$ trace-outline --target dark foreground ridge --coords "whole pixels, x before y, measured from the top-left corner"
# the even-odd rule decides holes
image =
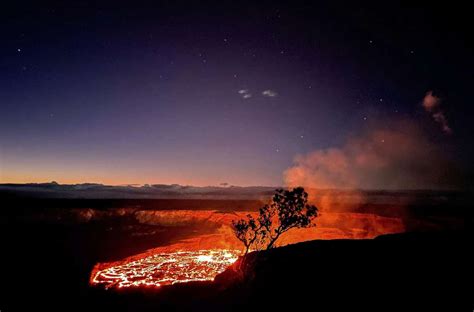
[[[468,282],[466,243],[461,233],[407,233],[380,236],[372,240],[326,240],[306,242],[262,252],[249,254],[216,278],[215,283],[228,286],[226,292],[231,298],[243,306],[243,310],[247,307],[265,306],[277,309],[287,305],[296,307],[309,306],[314,308],[351,309],[356,308],[383,311],[393,308],[405,309],[417,307],[421,310],[445,307],[447,311],[456,311],[464,305],[464,309],[472,303],[467,296],[465,283]]]
[[[301,311],[367,310],[384,311],[391,310],[404,311],[408,310],[423,311],[452,311],[471,310],[472,302],[468,292],[472,272],[467,248],[472,244],[465,232],[432,232],[428,233],[410,233],[381,236],[372,240],[341,240],[311,241],[260,252],[251,253],[240,259],[212,282],[201,282],[182,284],[154,289],[130,289],[115,291],[89,287],[74,293],[67,287],[53,287],[55,280],[38,281],[36,285],[24,285],[22,294],[15,292],[15,297],[7,297],[9,311],[43,310],[74,311],[277,311]],[[7,295],[9,285],[4,282],[2,292]]]
[[[296,311],[335,311],[359,310],[366,311],[386,311],[391,310],[404,311],[412,309],[419,311],[459,311],[470,309],[471,301],[465,285],[468,281],[467,243],[462,232],[442,233],[412,233],[385,235],[372,240],[341,240],[311,241],[265,251],[251,253],[217,276],[213,284],[205,285],[187,285],[163,291],[164,306],[189,310],[222,311]]]
[[[171,310],[238,311],[270,311],[291,309],[332,310],[358,309],[384,311],[393,309],[402,310],[415,307],[421,311],[442,309],[446,311],[463,310],[471,304],[467,292],[468,274],[465,236],[459,233],[412,233],[381,236],[372,240],[341,240],[311,241],[265,251],[251,253],[217,276],[214,283],[199,283],[174,286],[157,291],[156,296],[151,295],[133,307],[137,308],[143,304],[145,309]]]

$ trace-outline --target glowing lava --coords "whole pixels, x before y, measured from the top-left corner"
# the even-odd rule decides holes
[[[97,285],[103,285],[107,288],[116,287],[116,288],[145,286],[149,286],[160,287],[158,286],[194,281],[204,281],[213,280],[216,275],[222,272],[230,265],[235,262],[241,252],[237,250],[215,249],[209,250],[181,251],[166,253],[160,253],[100,270],[94,272],[90,283]]]
[[[155,287],[192,281],[212,281],[216,275],[222,272],[230,265],[236,261],[241,252],[242,245],[236,238],[229,225],[231,221],[252,212],[220,213],[213,211],[144,211],[139,215],[142,223],[165,226],[173,225],[200,224],[197,222],[205,222],[222,225],[215,233],[199,235],[167,246],[161,246],[113,263],[98,263],[94,268],[90,278],[91,285],[99,285],[108,288],[147,287]],[[278,243],[279,246],[317,239],[369,239],[383,234],[404,232],[405,228],[401,219],[361,213],[330,213],[324,212],[317,221],[317,227],[302,229],[294,229],[284,234]]]

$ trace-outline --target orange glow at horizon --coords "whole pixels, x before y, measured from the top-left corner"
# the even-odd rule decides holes
[[[135,185],[141,186],[147,184],[153,185],[154,184],[164,184],[168,185],[175,184],[183,185],[204,186],[218,185],[222,182],[200,180],[167,178],[161,179],[154,178],[150,179],[144,179],[143,177],[137,178],[107,178],[103,176],[93,176],[65,177],[54,175],[47,175],[49,174],[32,176],[31,175],[13,174],[5,175],[7,174],[0,173],[0,183],[22,184],[37,183],[49,183],[54,181],[60,184],[79,184],[88,183],[108,185],[112,186]],[[234,184],[232,185],[245,186],[240,184]]]
[[[225,179],[221,179],[217,177],[203,178],[196,178],[184,175],[178,176],[155,174],[136,174],[128,176],[108,173],[101,175],[97,173],[76,172],[71,170],[66,174],[63,172],[34,172],[36,173],[19,171],[9,172],[0,170],[0,183],[24,184],[33,183],[49,183],[54,181],[60,184],[74,184],[93,183],[114,186],[132,185],[159,184],[172,185],[170,184],[189,185],[200,187],[209,186],[216,186],[229,181]],[[243,179],[236,179],[230,184],[236,186],[269,185],[264,183],[248,183]]]
[[[282,185],[281,171],[268,171],[261,167],[249,166],[244,169],[237,167],[227,168],[225,163],[210,163],[205,161],[201,164],[184,163],[175,158],[151,159],[142,160],[140,155],[133,157],[110,155],[110,159],[106,161],[96,159],[95,153],[91,152],[89,156],[78,158],[68,155],[63,158],[58,155],[55,159],[49,156],[28,154],[16,155],[6,155],[0,156],[0,183],[44,183],[55,181],[61,184],[71,184],[94,183],[109,185],[177,184],[182,185],[204,186],[219,185],[223,183],[239,186],[270,185]]]

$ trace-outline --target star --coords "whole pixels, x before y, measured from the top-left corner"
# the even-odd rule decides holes
[[[17,48],[17,52],[21,52],[22,51],[21,48]]]

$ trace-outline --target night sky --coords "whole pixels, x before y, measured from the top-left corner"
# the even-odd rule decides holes
[[[466,172],[471,172],[472,101],[473,71],[472,51],[468,46],[469,30],[467,8],[423,6],[403,7],[384,3],[376,7],[360,7],[356,5],[315,5],[309,2],[201,2],[192,5],[178,1],[96,3],[84,1],[45,1],[41,6],[23,2],[11,7],[1,4],[0,75],[0,182],[45,182],[55,180],[61,183],[93,182],[111,184],[173,183],[199,185],[282,185],[284,171],[292,165],[295,156],[316,150],[343,145],[347,138],[358,134],[371,124],[394,119],[411,119],[429,133],[429,139],[443,148],[450,159]],[[453,133],[444,133],[420,104],[429,90],[442,100],[443,113]]]

